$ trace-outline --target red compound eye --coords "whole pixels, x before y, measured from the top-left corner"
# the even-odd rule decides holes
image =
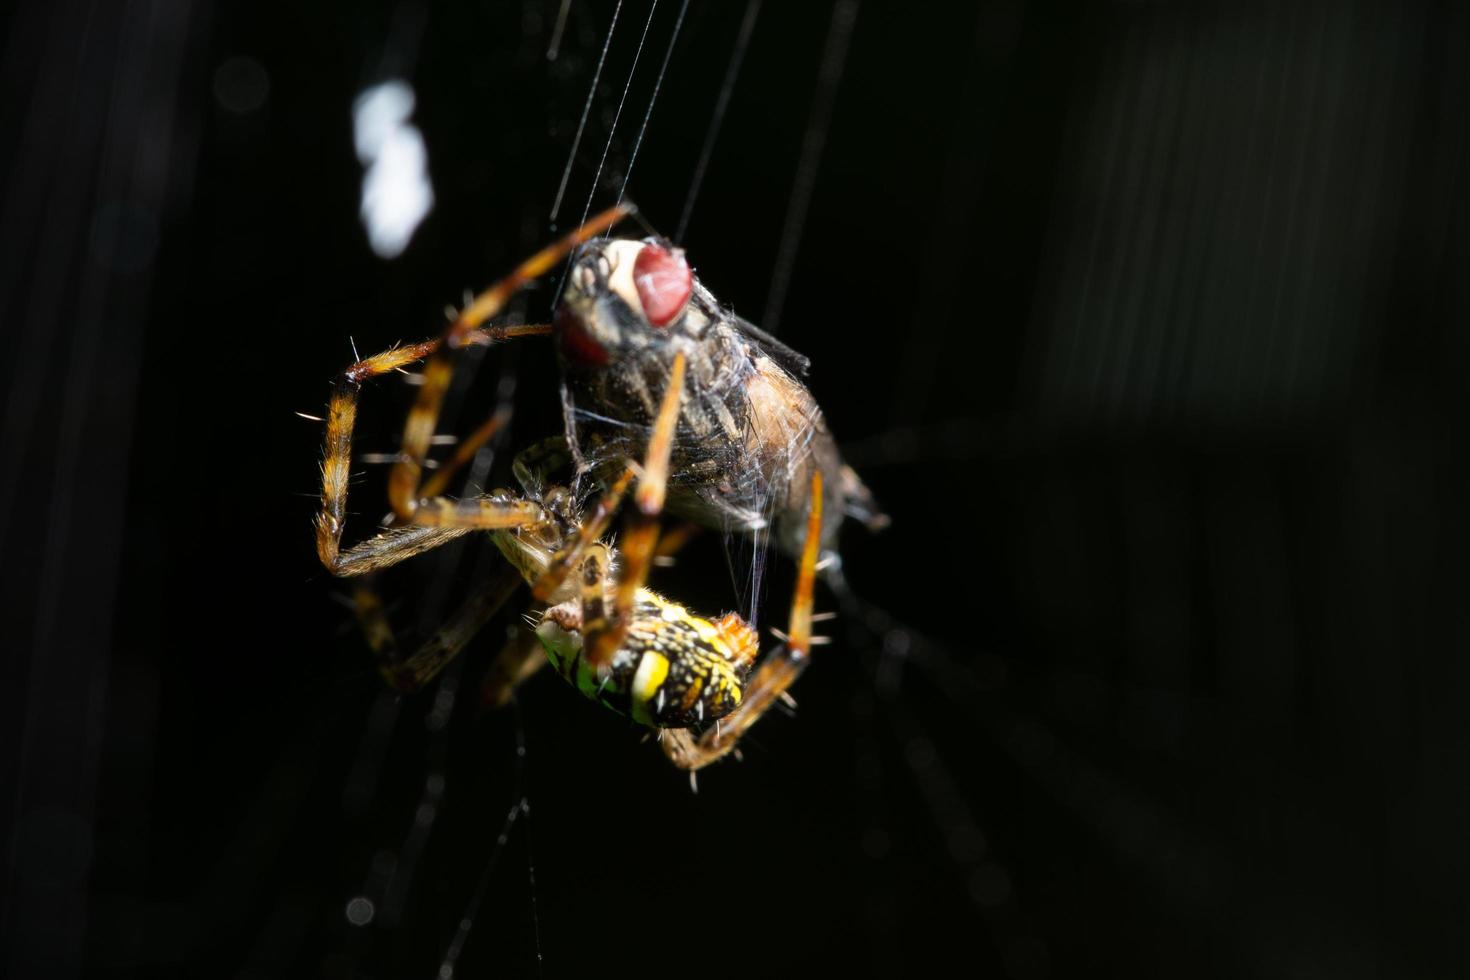
[[[666,327],[682,311],[692,292],[692,274],[681,252],[673,251],[650,243],[641,249],[634,264],[634,282],[647,319],[653,327]]]

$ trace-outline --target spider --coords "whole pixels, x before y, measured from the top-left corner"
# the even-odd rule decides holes
[[[695,771],[731,753],[744,733],[787,691],[806,664],[811,646],[812,594],[823,530],[823,468],[810,467],[806,524],[787,641],[753,670],[760,646],[752,628],[733,612],[713,621],[699,616],[643,587],[657,540],[678,424],[685,415],[686,354],[674,352],[640,465],[627,460],[593,507],[583,509],[570,489],[544,482],[553,467],[523,452],[514,467],[525,495],[503,491],[457,500],[441,495],[450,467],[422,482],[425,459],[456,351],[469,343],[488,343],[548,331],[538,326],[483,327],[517,289],[624,215],[625,209],[615,207],[535,255],[468,305],[439,340],[387,351],[352,365],[338,380],[329,410],[323,462],[322,505],[315,524],[320,561],[336,576],[362,576],[418,555],[474,530],[488,531],[515,571],[495,588],[472,595],[461,610],[409,660],[381,662],[386,677],[399,688],[413,689],[427,682],[456,654],[508,598],[519,578],[531,585],[534,598],[546,605],[535,627],[540,648],[514,643],[501,653],[492,673],[492,690],[504,692],[540,665],[539,652],[585,694],[649,727],[660,729],[665,753],[678,767]],[[363,381],[428,356],[418,400],[407,419],[401,452],[389,476],[389,495],[398,523],[345,551],[340,548],[358,393]],[[618,582],[611,582],[612,549],[601,539],[635,478],[637,483],[618,556],[623,566]],[[376,649],[391,649],[391,633],[370,592],[362,591],[358,612]],[[491,430],[486,427],[467,443],[484,442]]]

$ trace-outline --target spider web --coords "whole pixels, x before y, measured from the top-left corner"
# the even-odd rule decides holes
[[[712,99],[694,102],[711,106],[703,133],[679,126],[683,144],[698,145],[697,158],[661,156],[677,123],[659,114],[658,94],[710,69],[677,58],[688,5],[665,4],[663,21],[655,1],[640,24],[622,2],[613,7],[602,35],[586,31],[590,11],[571,11],[557,21],[562,32],[585,32],[579,42],[556,38],[557,59],[572,59],[580,43],[592,75],[550,213],[552,229],[581,184],[587,188],[581,211],[584,218],[600,196],[632,194],[642,205],[645,224],[657,213],[633,169],[644,143],[661,175],[687,173],[678,229],[692,252],[699,245],[697,205],[704,180],[721,178],[721,130],[736,96],[762,12],[759,2],[749,2],[741,13]],[[964,798],[964,788],[933,749],[934,741],[891,677],[889,683],[853,694],[851,716],[860,729],[854,764],[866,776],[854,782],[864,826],[856,837],[867,860],[882,861],[889,851],[885,792],[918,793],[932,828],[946,842],[953,875],[993,934],[1014,945],[1022,930],[992,913],[1007,902],[1008,878]],[[744,261],[772,261],[764,302],[765,324],[776,327],[789,291],[813,197],[819,191],[824,151],[860,6],[853,1],[833,4],[810,53],[816,73],[808,106],[792,98],[787,125],[800,133],[799,148],[785,163],[790,189],[783,195],[773,248],[746,250]],[[515,714],[515,790],[501,832],[485,842],[486,857],[438,968],[440,977],[453,975],[477,942],[499,950],[491,958],[505,963],[505,922],[529,920],[535,964],[562,959],[566,951],[552,943],[543,949],[535,893],[534,857],[529,840],[532,801],[525,789],[527,757],[522,715]],[[357,928],[402,928],[403,896],[413,880],[444,793],[442,766],[431,763],[412,827],[399,845],[378,854],[379,879],[349,899],[346,917]],[[872,679],[917,636],[881,609],[859,599],[842,578],[835,578],[842,602],[841,642]],[[753,621],[771,595],[765,584],[770,537],[726,533],[720,543],[736,605]],[[440,686],[428,727],[441,731],[464,669],[461,662]],[[385,706],[365,741],[359,769],[366,768],[389,728]],[[507,859],[515,851],[524,851],[527,889],[516,887]],[[705,33],[685,42],[713,46],[717,37],[705,24]],[[904,747],[884,763],[885,749],[895,744]],[[939,648],[929,641],[927,663],[935,661]],[[726,776],[719,768],[705,775],[706,782]],[[443,746],[430,749],[429,759],[442,758]],[[694,554],[680,561],[682,567],[702,559]],[[768,522],[774,515],[774,499],[765,507]],[[678,198],[666,188],[656,199]],[[896,761],[900,773],[883,772]],[[702,116],[682,108],[685,119]],[[750,740],[759,752],[760,732]],[[650,47],[662,43],[662,58]]]
[[[12,339],[0,377],[0,577],[7,606],[4,785],[13,786],[0,972],[10,975],[404,976],[658,971],[934,974],[961,961],[988,975],[1446,976],[1464,974],[1459,922],[1466,856],[1463,488],[1466,210],[1467,12],[1456,4],[1173,5],[982,2],[967,11],[888,4],[585,3],[308,5],[150,3],[26,4],[9,19],[0,98],[17,137],[0,149],[0,317]],[[821,592],[833,636],[796,689],[796,719],[773,713],[746,740],[745,761],[705,772],[697,797],[631,729],[547,675],[525,684],[516,710],[482,711],[476,685],[518,609],[508,609],[429,692],[400,700],[387,693],[309,543],[321,434],[325,381],[353,355],[435,334],[441,308],[546,242],[559,196],[561,226],[625,193],[653,233],[672,231],[715,296],[813,359],[810,383],[849,460],[895,520],[885,535],[844,534],[844,581]],[[439,431],[463,435],[505,405],[512,422],[464,474],[466,488],[506,485],[510,455],[562,427],[554,356],[529,340],[466,357]],[[705,533],[651,582],[699,611],[754,610],[781,626],[792,569],[750,538]],[[350,111],[358,95],[397,79],[390,131],[363,145],[386,169],[423,162],[433,202],[391,262],[371,251]],[[465,539],[383,576],[390,616],[409,647],[501,566],[494,550]],[[411,386],[395,376],[364,392],[348,533],[373,529]],[[556,277],[519,296],[507,316],[544,321],[556,296]]]

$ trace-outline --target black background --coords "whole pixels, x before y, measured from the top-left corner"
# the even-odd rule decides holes
[[[796,691],[800,712],[758,726],[743,761],[704,772],[698,794],[627,726],[546,675],[528,684],[516,710],[482,713],[469,693],[497,643],[495,627],[462,658],[447,724],[431,720],[443,690],[398,701],[385,691],[310,542],[320,430],[329,379],[360,351],[432,335],[465,289],[481,287],[539,244],[613,5],[574,3],[559,60],[544,58],[556,4],[183,6],[160,3],[26,7],[8,23],[2,316],[6,338],[0,550],[6,612],[2,776],[15,795],[7,823],[6,975],[434,976],[483,879],[459,975],[844,971],[861,975],[1430,977],[1464,975],[1467,951],[1466,492],[1466,14],[1454,4],[842,4],[857,14],[777,330],[814,362],[810,383],[850,456],[894,518],[889,532],[844,538],[845,568],[866,609],[845,615]],[[831,5],[765,4],[683,244],[706,284],[744,315],[763,320],[832,22]],[[673,234],[745,5],[692,3],[627,188],[650,224]],[[391,76],[412,81],[438,203],[402,258],[385,263],[366,248],[349,111],[358,91]],[[544,341],[497,350],[466,377],[443,428],[464,433],[493,405],[498,376],[515,379],[517,412],[505,451],[557,430],[555,363]],[[472,542],[417,561],[383,582],[405,636],[421,635],[495,558]],[[560,217],[565,228],[582,212],[648,9],[630,0],[623,10]],[[593,205],[615,198],[679,8],[659,3]],[[720,540],[707,535],[655,584],[711,612],[739,601]],[[367,390],[358,450],[391,451],[408,389],[392,379]],[[384,507],[380,475],[365,465],[352,499],[361,534]],[[762,619],[781,624],[790,576],[776,560]],[[268,91],[239,94],[236,58],[263,68]],[[357,895],[375,903],[372,924],[352,926],[344,910]],[[515,312],[534,321],[550,307],[543,288]],[[497,849],[507,811],[523,796],[529,807]]]

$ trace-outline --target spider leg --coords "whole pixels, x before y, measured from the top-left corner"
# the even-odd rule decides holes
[[[822,494],[821,473],[813,471],[807,526],[789,622],[789,637],[784,647],[774,652],[763,661],[746,685],[740,705],[715,726],[696,736],[686,730],[669,730],[661,744],[666,754],[677,767],[688,770],[698,770],[734,751],[742,735],[776,704],[800,675],[809,661],[814,584],[822,530]]]
[[[659,531],[658,519],[665,499],[671,452],[683,394],[686,363],[685,355],[681,352],[675,355],[662,401],[653,428],[634,499],[634,507],[629,513],[620,547],[623,565],[614,602],[614,611],[609,625],[584,628],[588,664],[597,669],[605,668],[625,639],[631,622],[637,593],[644,585],[651,566]]]
[[[502,406],[495,411],[481,426],[458,444],[452,457],[438,468],[422,488],[422,496],[432,498],[442,495],[454,475],[473,459],[480,449],[494,437],[510,419],[511,412],[508,406]]]
[[[429,683],[457,656],[510,598],[523,580],[513,569],[506,569],[491,582],[473,591],[443,625],[424,641],[413,655],[405,660],[400,657],[395,636],[370,581],[362,581],[354,591],[355,614],[376,656],[379,671],[390,686],[402,692],[412,692]]]
[[[468,345],[497,343],[520,337],[550,334],[550,325],[484,326],[485,321],[500,311],[508,299],[528,281],[541,275],[569,251],[614,224],[632,209],[623,205],[603,212],[581,227],[526,260],[509,275],[472,300],[440,338],[393,349],[356,362],[338,378],[329,407],[322,465],[322,505],[316,520],[316,543],[319,559],[333,574],[348,575],[388,566],[449,539],[379,535],[364,553],[355,548],[341,555],[341,536],[345,522],[352,439],[359,394],[363,382],[429,357],[415,405],[407,418],[401,453],[389,476],[389,499],[398,520],[442,528],[489,529],[522,526],[544,518],[538,506],[522,501],[513,506],[487,499],[460,502],[422,492],[425,488],[439,493],[448,477],[421,488],[421,476],[457,351]]]
[[[390,528],[341,552],[336,551],[337,539],[330,539],[333,548],[330,561],[323,555],[323,562],[332,574],[339,577],[352,577],[364,575],[389,567],[409,558],[436,548],[470,532],[472,528],[460,527],[407,526]],[[319,523],[318,528],[319,555],[321,546],[321,528]]]
[[[556,553],[549,562],[546,569],[533,585],[532,594],[537,601],[547,602],[562,585],[570,571],[579,561],[590,545],[602,538],[634,475],[631,466],[616,480],[583,518],[577,535],[572,542]]]
[[[581,610],[581,628],[584,639],[584,648],[591,646],[588,637],[610,632],[612,625],[608,618],[606,598],[608,571],[608,555],[606,547],[600,544],[594,544],[586,549],[580,564],[579,587]]]
[[[346,518],[353,432],[361,383],[423,357],[425,350],[437,349],[438,341],[387,351],[356,363],[338,378],[328,410],[322,466],[321,506],[315,522],[317,554],[323,565],[336,576],[358,575],[388,566],[431,549],[475,528],[487,529],[525,525],[545,517],[532,502],[482,499],[459,502],[435,496],[417,523],[421,527],[405,526],[389,529],[343,552],[340,543]],[[480,332],[494,341],[548,331],[548,327],[491,327]],[[472,439],[484,433],[484,426]],[[493,429],[482,440],[493,436]]]
[[[630,212],[631,208],[619,205],[602,212],[578,228],[531,256],[505,277],[474,298],[450,325],[425,367],[415,403],[406,419],[400,457],[390,473],[388,484],[389,501],[395,514],[402,521],[416,520],[423,494],[420,489],[424,464],[453,371],[457,353],[473,340],[484,322],[501,311],[510,298],[527,283],[543,275],[576,247],[606,230]]]

